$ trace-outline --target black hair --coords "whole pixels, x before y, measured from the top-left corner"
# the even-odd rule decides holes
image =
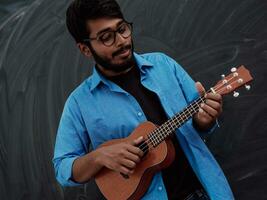
[[[119,18],[124,19],[124,18],[119,5],[118,4],[115,0],[74,0],[69,6],[66,13],[66,24],[69,31],[77,43],[82,42],[83,42],[83,39],[87,39],[89,37],[90,31],[86,26],[86,22],[89,20],[92,20],[105,17],[110,18]]]

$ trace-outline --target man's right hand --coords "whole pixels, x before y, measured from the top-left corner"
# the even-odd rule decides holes
[[[108,146],[104,146],[97,149],[98,153],[98,156],[97,161],[102,165],[112,170],[117,171],[126,175],[132,174],[134,171],[134,169],[141,159],[144,154],[142,150],[137,147],[137,145],[144,141],[144,137],[140,137],[130,143],[120,143]]]

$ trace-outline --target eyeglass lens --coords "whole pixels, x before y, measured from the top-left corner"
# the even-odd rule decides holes
[[[111,46],[115,41],[117,31],[123,38],[128,38],[131,34],[132,30],[131,29],[131,25],[127,23],[125,23],[123,24],[115,31],[110,31],[103,33],[100,37],[99,35],[99,39],[104,45],[109,46]]]

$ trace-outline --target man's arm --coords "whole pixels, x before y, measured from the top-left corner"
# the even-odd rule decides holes
[[[75,182],[82,183],[89,181],[92,177],[94,177],[97,173],[103,166],[101,163],[97,162],[98,155],[98,151],[96,150],[97,151],[93,151],[83,156],[79,157],[74,161],[72,169],[72,178]]]
[[[221,95],[218,94],[208,93],[206,97],[206,100],[204,104],[201,104],[201,108],[198,113],[193,116],[192,121],[192,126],[200,133],[209,133],[213,128],[216,122],[217,117],[221,114],[222,110],[222,99]],[[189,103],[196,99],[199,95],[205,94],[205,90],[203,86],[199,83],[195,83],[195,82],[188,74],[176,61],[169,57],[165,55],[163,56],[167,59],[166,60],[172,68],[175,75],[180,84],[180,86],[184,94],[185,99]]]
[[[60,122],[57,135],[53,161],[57,179],[62,186],[74,186],[88,181],[95,176],[98,171],[104,166],[110,169],[126,174],[132,173],[136,165],[140,160],[143,154],[143,152],[135,146],[144,140],[142,138],[138,138],[131,143],[123,143],[100,147],[93,151],[89,152],[90,141],[88,133],[77,104],[74,97],[70,96],[66,102]]]
[[[143,155],[143,153],[140,149],[136,147],[139,143],[143,141],[143,136],[135,140],[131,143],[122,143],[116,144],[109,146],[101,147],[85,155],[78,158],[74,161],[73,168],[72,172],[74,181],[81,183],[87,182],[97,174],[103,166],[115,171],[128,175],[133,173],[137,163],[138,163]]]
[[[73,181],[72,174],[72,170],[74,162],[80,157],[86,155],[89,151],[90,139],[88,134],[77,103],[74,97],[71,95],[67,100],[64,107],[60,121],[57,133],[54,151],[54,156],[53,161],[55,172],[56,177],[59,183],[63,186],[74,186],[79,185],[77,182]]]

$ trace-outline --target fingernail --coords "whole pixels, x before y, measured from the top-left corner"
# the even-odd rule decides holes
[[[202,104],[199,106],[203,108],[204,107],[204,103],[200,103]]]
[[[203,109],[200,108],[199,111],[201,113],[203,113]]]

